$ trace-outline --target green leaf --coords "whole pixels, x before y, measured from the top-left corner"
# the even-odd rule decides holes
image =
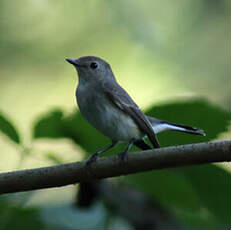
[[[89,155],[104,147],[109,144],[110,144],[110,140],[104,136],[85,120],[79,112],[75,112],[70,115],[66,117],[63,116],[63,112],[61,110],[57,110],[48,113],[43,116],[34,126],[33,133],[34,138],[68,138],[72,139],[75,143],[79,145],[85,150],[87,155]],[[112,150],[107,152],[107,154],[114,152],[116,150]],[[120,152],[118,149],[116,152]]]
[[[10,121],[2,114],[0,114],[0,131],[3,133],[14,142],[18,144],[20,144],[21,140],[20,141],[20,137],[16,129]]]
[[[202,166],[181,168],[155,171],[132,175],[126,177],[126,182],[142,190],[157,200],[177,217],[187,224],[199,224],[206,227],[217,225],[221,222],[229,223],[228,210],[231,204],[229,197],[231,192],[230,175],[223,170],[213,165],[204,165]],[[190,101],[173,102],[155,106],[148,111],[147,114],[165,120],[176,123],[194,126],[203,129],[207,135],[206,137],[197,136],[178,132],[165,132],[158,135],[162,146],[174,145],[207,141],[214,139],[221,133],[226,131],[231,117],[230,113],[204,100],[199,99],[195,99]],[[86,121],[84,119],[78,111],[64,118],[62,110],[56,110],[46,115],[35,125],[34,134],[36,138],[46,137],[57,138],[64,137],[69,138],[86,150],[87,153],[92,153],[107,145],[110,141],[100,133]],[[118,149],[113,149],[111,153],[119,153]]]
[[[219,222],[201,203],[200,196],[186,176],[173,169],[167,169],[165,170],[159,170],[142,173],[135,174],[126,176],[123,180],[130,185],[143,192],[157,201],[167,210],[179,220],[187,225],[198,225],[207,227],[209,226],[213,226]],[[203,217],[204,210],[206,210],[207,214],[206,218]]]
[[[72,140],[86,150],[87,155],[93,153],[111,143],[111,141],[97,130],[83,118],[83,117],[79,112],[75,112],[65,119],[65,126],[66,132],[68,135],[67,137],[71,138]]]
[[[15,197],[17,196],[7,195],[9,196],[2,196],[0,199],[1,206],[0,207],[0,229],[4,229],[8,230],[15,229],[19,230],[28,229],[32,229],[39,230],[44,229],[45,226],[40,219],[40,214],[39,209],[31,207],[22,207],[22,204],[19,204],[17,199],[16,201]],[[27,198],[29,197],[29,193],[28,193],[24,196]]]
[[[199,204],[199,199],[193,188],[189,182],[185,180],[184,176],[178,174],[171,170],[158,170],[149,172],[135,174],[127,176],[126,180],[133,185],[139,188],[147,194],[159,201],[165,206],[169,208],[171,207],[178,208],[183,208],[189,211],[194,211],[198,210]],[[190,199],[187,198],[190,197]]]
[[[62,159],[56,155],[54,155],[56,154],[52,152],[48,152],[45,156],[46,158],[56,164],[60,164],[64,163]]]
[[[126,177],[127,182],[139,188],[156,199],[185,223],[194,225],[199,223],[202,226],[208,227],[222,223],[231,223],[229,212],[231,204],[231,179],[230,174],[216,166],[211,164],[207,165],[181,168],[147,172],[140,174],[136,174]],[[195,126],[204,130],[207,135],[206,137],[177,132],[164,132],[158,135],[161,146],[167,146],[208,141],[214,139],[223,132],[227,131],[231,117],[230,113],[204,100],[198,99],[188,101],[173,102],[155,106],[148,110],[147,114],[164,120],[176,123]]]
[[[174,102],[155,106],[147,111],[147,115],[158,117],[158,118],[177,123],[195,126],[204,129],[207,134],[206,137],[197,136],[178,132],[165,132],[158,135],[160,140],[161,146],[175,145],[207,141],[213,139],[226,130],[230,119],[230,114],[216,106],[212,105],[206,101],[199,99],[195,99],[197,100]],[[64,137],[72,139],[75,143],[79,145],[84,149],[85,149],[87,154],[93,153],[109,144],[110,140],[104,136],[85,120],[79,112],[75,112],[64,118],[62,110],[57,110],[48,113],[41,118],[34,126],[34,138],[50,137],[51,138],[62,138]],[[120,144],[120,145],[107,152],[105,155],[119,153],[126,147]],[[214,120],[217,120],[216,124],[214,124]]]
[[[160,119],[175,123],[188,125],[196,127],[204,130],[207,136],[200,136],[194,135],[178,132],[172,131],[168,131],[158,134],[161,146],[167,146],[183,144],[192,143],[203,142],[212,140],[218,137],[218,135],[228,130],[228,126],[230,122],[231,118],[231,113],[205,100],[201,99],[193,99],[195,100],[182,101],[178,101],[155,106],[154,106],[147,111],[147,115],[156,117]]]
[[[46,137],[53,138],[61,138],[66,136],[63,122],[63,112],[60,110],[55,110],[46,114],[34,125],[33,132],[33,137],[36,138],[42,138]]]
[[[231,174],[225,170],[220,167],[213,164],[204,165],[187,167],[176,169],[179,174],[184,176],[194,189],[194,190],[198,195],[201,205],[205,207],[214,217],[218,219],[220,223],[227,224],[231,224],[230,214],[231,200]]]

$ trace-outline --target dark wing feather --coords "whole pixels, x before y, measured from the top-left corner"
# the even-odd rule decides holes
[[[134,142],[134,145],[141,149],[142,150],[150,150],[151,148],[149,145],[144,142],[144,140],[138,140]]]
[[[119,86],[116,82],[107,82],[103,84],[103,90],[106,94],[112,103],[114,104],[121,110],[127,114],[130,115],[141,131],[146,134],[155,148],[159,148],[159,145],[155,134],[149,121],[144,114],[139,108],[136,104],[123,88]]]

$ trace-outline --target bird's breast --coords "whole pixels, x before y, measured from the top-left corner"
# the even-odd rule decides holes
[[[143,137],[143,135],[131,117],[127,115],[117,107],[107,98],[105,94],[101,94],[101,93],[93,90],[90,91],[86,88],[78,87],[76,94],[77,101],[80,111],[87,121],[93,125],[97,129],[106,136],[115,141],[129,141],[132,139],[139,139]]]

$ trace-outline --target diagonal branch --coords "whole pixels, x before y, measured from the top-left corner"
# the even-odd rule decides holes
[[[128,162],[122,162],[118,156],[103,158],[99,158],[97,162],[92,164],[88,171],[85,166],[85,162],[79,162],[59,165],[48,167],[32,169],[3,173],[0,174],[0,194],[18,192],[39,189],[63,186],[76,183],[98,179],[112,177],[151,170],[181,166],[217,162],[231,161],[231,141],[218,141],[214,142],[210,142],[168,147],[138,152],[128,154]]]

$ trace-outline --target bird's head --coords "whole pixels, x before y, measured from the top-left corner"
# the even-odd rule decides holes
[[[110,79],[114,79],[114,75],[113,74],[110,66],[107,62],[102,59],[98,57],[92,56],[84,56],[77,59],[67,58],[66,61],[67,61],[75,67],[78,73],[79,78],[80,82],[85,82],[103,80]]]

